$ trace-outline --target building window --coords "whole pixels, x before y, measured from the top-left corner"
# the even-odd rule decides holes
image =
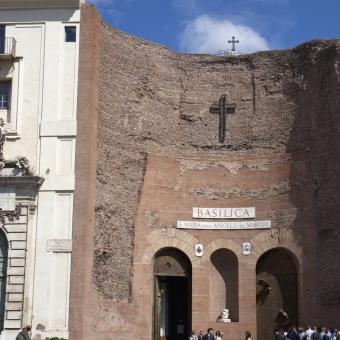
[[[11,85],[11,81],[0,81],[0,109],[4,110],[8,110],[10,107],[10,103]]]
[[[76,42],[76,32],[77,34],[76,26],[66,26],[65,29],[65,42]]]
[[[0,25],[0,54],[3,54],[5,50],[5,43],[6,39],[5,38],[6,30],[6,26],[4,25]]]

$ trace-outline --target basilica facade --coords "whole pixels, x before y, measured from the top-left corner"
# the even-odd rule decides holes
[[[177,54],[163,47],[120,32],[104,24],[93,7],[83,5],[80,38],[78,137],[76,151],[76,186],[75,190],[73,255],[72,259],[70,333],[71,339],[137,338],[142,340],[187,339],[191,329],[205,330],[209,327],[223,331],[227,339],[240,339],[248,329],[253,339],[270,340],[275,330],[293,325],[324,324],[337,326],[340,311],[339,246],[339,156],[339,77],[340,45],[338,40],[308,42],[292,50],[261,52],[250,55],[222,56]]]

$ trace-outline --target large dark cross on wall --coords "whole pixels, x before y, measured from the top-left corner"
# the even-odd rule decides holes
[[[226,129],[226,115],[235,113],[235,108],[236,108],[235,104],[229,103],[228,105],[227,100],[227,99],[225,94],[223,94],[220,99],[218,103],[219,104],[215,104],[210,107],[210,113],[217,114],[219,114],[219,141],[220,143],[224,143],[225,139]]]

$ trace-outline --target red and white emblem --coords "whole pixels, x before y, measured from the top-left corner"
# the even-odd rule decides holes
[[[203,245],[201,244],[196,244],[195,247],[195,256],[200,257],[204,256],[203,255]]]

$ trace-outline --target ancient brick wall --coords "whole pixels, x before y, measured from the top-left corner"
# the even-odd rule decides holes
[[[335,43],[317,42],[305,45],[304,53],[299,56],[297,66],[299,70],[304,76],[304,81],[298,90],[297,97],[293,98],[298,105],[295,120],[287,150],[295,149],[297,142],[295,136],[302,136],[306,139],[299,147],[307,153],[310,166],[310,176],[314,183],[314,191],[313,195],[314,203],[313,207],[317,233],[317,265],[319,273],[318,278],[318,301],[322,304],[340,304],[340,275],[339,271],[340,255],[340,213],[339,209],[340,197],[339,191],[340,185],[340,147],[339,143],[340,131],[340,82],[340,68],[339,41]]]
[[[94,234],[94,212],[97,145],[97,115],[99,91],[98,82],[99,78],[100,44],[101,21],[94,7],[90,5],[83,5],[81,12],[82,20],[80,34],[79,88],[78,97],[76,154],[75,167],[75,183],[73,229],[72,262],[70,299],[70,339],[85,339],[89,324],[88,320],[92,319],[87,312],[90,295],[92,291],[93,240]]]
[[[150,340],[151,314],[146,312],[151,305],[151,291],[141,293],[150,280],[148,269],[141,264],[141,256],[151,242],[162,244],[158,234],[173,235],[176,218],[190,218],[190,207],[197,203],[226,206],[231,201],[235,206],[256,205],[261,219],[272,219],[273,231],[266,236],[243,232],[233,235],[230,245],[239,244],[231,249],[236,252],[239,245],[251,238],[258,243],[256,252],[261,256],[261,243],[266,244],[277,238],[294,242],[297,260],[301,262],[301,321],[306,322],[325,322],[338,313],[340,301],[340,242],[339,183],[340,159],[339,155],[340,99],[340,41],[311,41],[291,50],[265,52],[228,58],[205,55],[177,54],[161,46],[127,35],[99,22],[90,6],[84,6],[82,17],[83,37],[80,73],[80,116],[77,156],[77,189],[75,197],[75,224],[71,308],[71,339],[84,339],[129,336]],[[254,265],[240,260],[240,323],[231,325],[229,331],[239,338],[246,327],[255,330],[253,294],[256,288],[246,286],[246,281],[254,280]],[[226,93],[228,102],[237,104],[235,113],[228,116],[226,138],[224,144],[218,143],[218,115],[210,113],[210,108],[222,95]],[[190,232],[185,237],[193,241],[198,239],[207,244],[223,237],[221,233]],[[97,85],[99,76],[98,123],[95,111],[96,97],[89,96]],[[201,327],[200,320],[208,319],[204,313],[194,321]],[[91,186],[95,177],[93,165],[96,165],[96,187]],[[85,34],[87,29],[95,32],[90,36]],[[206,306],[209,300],[197,303]],[[243,304],[250,304],[247,311]],[[100,37],[100,49],[96,42]],[[168,205],[174,209],[167,212]]]
[[[129,301],[131,297],[132,254],[134,235],[134,224],[143,177],[146,153],[158,153],[176,155],[227,155],[234,152],[263,152],[275,150],[292,153],[305,153],[311,167],[310,174],[315,181],[315,216],[319,233],[320,249],[319,260],[321,273],[334,279],[320,282],[320,301],[339,303],[340,289],[334,280],[340,248],[336,240],[340,235],[338,209],[334,208],[339,202],[338,193],[339,145],[339,79],[338,66],[340,45],[338,41],[316,41],[304,44],[293,50],[264,52],[231,58],[197,55],[176,54],[161,46],[147,42],[117,31],[104,24],[102,32],[102,48],[98,142],[95,273],[97,286],[102,293],[116,301]],[[218,143],[218,116],[209,113],[210,106],[219,99],[221,94],[227,94],[227,99],[237,107],[235,114],[227,117],[227,136],[224,144]]]

